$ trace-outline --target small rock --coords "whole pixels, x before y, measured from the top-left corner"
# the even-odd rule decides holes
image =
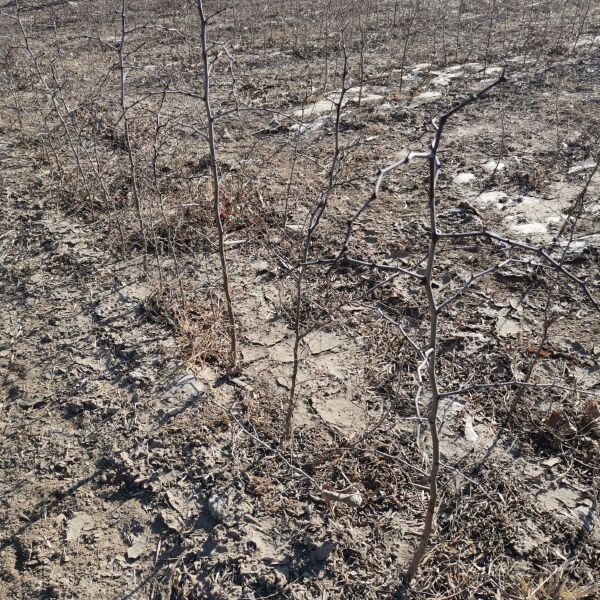
[[[457,184],[458,185],[464,185],[468,184],[474,180],[476,176],[472,173],[458,173],[453,179],[453,183]]]
[[[497,171],[501,171],[505,169],[505,164],[499,161],[491,160],[489,161],[488,161],[482,165],[485,170],[491,173],[492,172]]]
[[[520,536],[512,541],[512,545],[515,551],[519,556],[524,557],[529,555],[538,545],[536,541],[525,532],[521,530],[518,532]]]
[[[333,351],[341,345],[341,341],[334,333],[314,331],[305,337],[305,338],[312,355]]]
[[[78,512],[67,522],[66,531],[66,541],[70,542],[74,542],[78,540],[84,531],[87,531],[93,528],[93,520],[91,516],[83,512]]]
[[[188,373],[177,380],[171,391],[173,395],[186,400],[194,398],[203,394],[206,392],[206,388],[203,382],[197,379],[195,375],[191,373]]]
[[[435,100],[441,97],[443,93],[436,91],[429,91],[420,94],[416,96],[410,106],[411,109],[425,103]]]
[[[492,191],[488,192],[483,192],[475,199],[479,202],[485,204],[489,204],[494,202],[498,203],[507,198],[507,194],[501,191]]]
[[[596,168],[597,163],[591,158],[589,158],[581,164],[575,165],[568,170],[568,174],[574,174],[578,173],[582,171],[589,170]]]
[[[562,248],[558,254],[561,255],[564,253],[564,260],[568,262],[574,262],[582,259],[589,252],[590,246],[585,240],[578,240],[561,244]]]
[[[467,415],[465,423],[465,427],[464,432],[466,440],[470,442],[474,442],[478,439],[478,435],[475,431],[473,425],[473,418],[471,415]]]
[[[506,317],[499,317],[496,322],[496,328],[497,334],[503,337],[506,337],[521,334],[521,327],[519,323],[513,319]]]
[[[147,547],[147,537],[144,535],[140,535],[134,537],[130,546],[127,551],[127,559],[135,560],[141,556],[145,551]]]
[[[583,241],[589,246],[595,248],[600,248],[600,234],[590,234],[592,235],[583,236],[578,240]]]
[[[264,260],[258,260],[256,261],[255,261],[250,265],[254,270],[257,274],[263,273],[267,273],[271,271],[271,267],[270,263]]]
[[[329,541],[325,541],[320,545],[315,548],[311,553],[311,557],[314,561],[319,562],[325,562],[330,555],[336,547],[335,543]]]
[[[534,234],[543,234],[547,233],[547,227],[543,223],[535,222],[530,223],[525,223],[513,225],[513,229],[518,232],[525,235]]]
[[[183,529],[183,524],[182,520],[178,514],[173,510],[167,509],[163,509],[160,513],[163,523],[170,529],[177,532],[181,532]]]
[[[555,490],[550,490],[538,496],[538,500],[542,502],[546,510],[551,511],[556,511],[564,509],[565,507],[574,509],[576,507],[579,500],[579,494],[574,490],[564,487],[562,487]]]

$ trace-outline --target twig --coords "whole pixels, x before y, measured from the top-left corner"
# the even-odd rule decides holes
[[[572,273],[567,269],[558,261],[551,256],[543,247],[531,245],[521,241],[512,239],[493,231],[482,229],[473,231],[444,233],[440,232],[436,232],[438,239],[460,239],[478,237],[486,238],[497,241],[508,246],[517,248],[531,252],[543,258],[564,275],[579,285],[582,289],[584,293],[596,309],[600,311],[600,305],[589,289],[586,282]]]
[[[498,382],[487,384],[476,384],[458,389],[440,393],[439,397],[443,398],[470,393],[483,390],[515,386],[522,387],[526,387],[538,389],[559,389],[591,396],[600,397],[600,393],[587,390],[583,390],[558,384],[539,384],[515,380]]]

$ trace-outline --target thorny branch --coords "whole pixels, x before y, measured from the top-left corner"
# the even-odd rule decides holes
[[[437,232],[436,236],[440,239],[446,238],[450,239],[473,238],[480,237],[499,242],[505,246],[512,247],[527,251],[536,254],[547,261],[553,267],[567,277],[580,286],[589,300],[596,309],[600,311],[600,305],[589,289],[585,280],[578,277],[565,268],[561,263],[555,259],[542,247],[529,244],[509,238],[499,233],[482,228],[484,229],[474,231],[445,233]]]
[[[432,463],[429,475],[429,496],[422,535],[404,578],[408,584],[412,581],[421,562],[432,532],[437,501],[438,476],[440,465],[439,433],[437,423],[437,419],[440,396],[437,378],[438,321],[441,310],[456,298],[452,297],[438,306],[433,287],[433,277],[437,246],[441,237],[437,224],[436,185],[441,166],[438,156],[438,152],[445,125],[452,116],[469,105],[479,100],[495,87],[507,80],[503,72],[500,77],[481,91],[469,97],[432,123],[435,130],[435,135],[431,143],[429,152],[410,152],[402,159],[379,171],[372,194],[356,212],[348,222],[343,245],[337,260],[343,262],[348,249],[348,243],[355,222],[378,196],[385,175],[415,159],[425,160],[429,162],[428,206],[429,214],[429,247],[424,275],[417,275],[424,285],[429,308],[430,333],[427,349],[419,351],[423,359],[418,369],[419,384],[416,401],[418,407],[422,386],[422,373],[426,368],[430,397],[428,416],[430,433],[432,440]],[[459,292],[463,293],[470,284],[469,281]],[[474,277],[481,278],[487,273],[481,273]]]

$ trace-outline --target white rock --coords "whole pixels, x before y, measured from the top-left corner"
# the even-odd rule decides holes
[[[583,236],[579,239],[584,242],[590,246],[597,248],[600,247],[600,234],[590,234],[592,235]]]
[[[489,172],[500,171],[504,170],[505,168],[505,164],[499,161],[491,160],[489,161],[488,161],[482,165],[485,170]]]
[[[568,170],[568,174],[575,174],[580,172],[586,170],[594,169],[597,164],[593,159],[589,158],[587,160],[579,164],[572,167]]]
[[[322,128],[325,122],[324,119],[319,119],[312,123],[297,123],[293,125],[289,128],[291,132],[298,132],[302,135],[316,131]]]
[[[474,429],[473,424],[473,418],[471,415],[467,415],[465,423],[464,434],[465,432],[465,438],[470,442],[474,442],[478,439],[478,435]]]
[[[524,223],[516,225],[513,225],[513,229],[518,232],[522,234],[543,234],[547,233],[547,228],[545,224],[536,222],[531,223]]]
[[[515,320],[508,317],[502,316],[497,319],[496,324],[496,331],[499,336],[506,337],[517,335],[521,333],[522,329],[518,321]]]
[[[521,203],[525,205],[537,205],[541,203],[542,199],[534,196],[529,196],[525,195],[520,197]]]
[[[499,66],[491,66],[493,67],[488,66],[487,68],[486,66],[486,74],[493,74],[500,73],[503,71],[503,67]]]
[[[561,245],[561,250],[558,257],[560,259],[563,252],[567,261],[573,261],[582,258],[589,249],[589,246],[587,242],[582,240],[567,242],[563,242]]]
[[[321,100],[311,105],[299,109],[294,112],[294,116],[299,117],[304,117],[327,112],[331,112],[334,107],[334,102],[328,99],[324,99],[326,100]]]
[[[501,191],[492,191],[488,192],[483,192],[475,199],[479,202],[485,204],[489,204],[494,202],[498,203],[499,201],[504,199],[508,197],[507,194]]]
[[[441,92],[433,91],[428,91],[417,95],[415,99],[435,99],[441,97]]]
[[[427,103],[441,97],[443,93],[436,91],[429,91],[420,94],[416,96],[410,106],[413,108],[422,104]]]
[[[458,173],[453,179],[453,183],[460,185],[464,185],[469,183],[475,179],[475,175],[472,173]]]
[[[575,45],[577,47],[588,45],[592,46],[598,40],[598,36],[596,35],[581,35]]]
[[[372,104],[384,99],[385,98],[381,95],[377,94],[366,94],[361,97],[361,104]],[[357,96],[352,100],[358,101],[358,96]]]

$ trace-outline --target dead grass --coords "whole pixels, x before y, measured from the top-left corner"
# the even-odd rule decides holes
[[[172,331],[177,341],[177,352],[182,361],[191,368],[207,365],[221,367],[226,364],[227,352],[227,334],[224,320],[225,316],[223,306],[219,304],[217,298],[210,299],[207,303],[196,301],[183,304],[177,290],[170,288],[153,294],[145,301],[144,308],[148,318],[156,323],[165,325]]]

